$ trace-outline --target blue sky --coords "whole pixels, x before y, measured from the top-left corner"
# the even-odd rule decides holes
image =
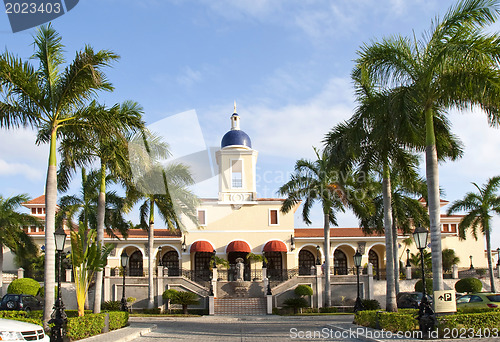
[[[453,1],[393,0],[324,1],[320,0],[203,0],[195,1],[169,0],[86,0],[80,2],[74,9],[52,23],[62,37],[68,61],[87,43],[97,49],[111,49],[122,57],[107,73],[115,88],[114,93],[102,93],[98,100],[109,105],[131,99],[144,106],[146,123],[152,124],[181,112],[196,110],[197,119],[193,126],[199,125],[206,146],[219,146],[222,135],[229,129],[229,119],[236,99],[242,127],[252,138],[253,147],[259,151],[258,170],[261,181],[258,185],[259,197],[276,197],[275,190],[285,181],[296,160],[302,158],[314,158],[312,146],[320,147],[323,136],[336,124],[348,118],[355,107],[352,85],[349,76],[359,45],[393,34],[420,35],[429,28],[433,17],[444,14]],[[488,178],[500,173],[499,132],[487,126],[485,117],[480,113],[454,113],[450,114],[454,132],[460,136],[466,145],[464,158],[459,162],[440,164],[440,184],[448,201],[456,200],[473,189],[471,182],[484,183]],[[34,147],[34,133],[27,131],[8,132],[0,130],[0,192],[5,196],[25,192],[35,197],[43,193],[48,146]],[[32,29],[12,34],[6,14],[0,13],[0,47],[27,59],[32,53]],[[495,219],[493,246],[500,246],[500,220]],[[340,217],[340,226],[355,226],[356,222],[350,214]],[[217,185],[200,190],[200,196],[217,196]],[[318,210],[313,226],[322,227],[321,214]],[[164,138],[174,146],[174,134]],[[296,226],[304,226],[297,213]]]

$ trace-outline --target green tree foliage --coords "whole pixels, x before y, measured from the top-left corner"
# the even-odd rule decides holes
[[[458,257],[453,249],[443,249],[442,253],[442,257],[443,267],[444,272],[449,272],[452,270],[452,266],[459,263],[460,262],[460,258]]]
[[[430,295],[433,293],[433,283],[432,279],[428,278],[426,278],[426,292],[429,296]],[[423,285],[422,278],[415,283],[415,291],[419,292],[423,292]]]
[[[170,304],[175,304],[182,305],[184,315],[188,315],[188,305],[199,305],[199,299],[198,295],[192,292],[184,291],[179,291],[172,289],[170,289],[165,291],[162,295],[163,299],[170,300]]]
[[[453,202],[448,211],[449,214],[459,211],[466,211],[466,215],[461,220],[459,224],[459,235],[461,239],[465,239],[467,230],[471,230],[473,236],[477,241],[477,232],[480,229],[486,239],[487,257],[490,280],[491,291],[496,292],[495,280],[494,280],[492,256],[491,251],[491,219],[493,213],[500,214],[500,196],[498,191],[500,187],[500,176],[490,178],[481,188],[475,183],[471,183],[476,187],[477,192],[468,192],[463,199]]]
[[[36,280],[29,278],[22,278],[20,279],[16,279],[9,284],[7,291],[8,294],[24,294],[31,295],[35,296],[39,294],[40,288],[40,284]]]
[[[455,285],[455,290],[459,293],[473,293],[480,292],[482,289],[482,283],[479,279],[475,278],[466,278],[459,280]]]
[[[288,307],[293,308],[295,314],[298,313],[298,310],[305,307],[308,307],[309,305],[306,299],[302,297],[293,297],[286,299],[283,303],[285,307]]]
[[[302,297],[307,296],[311,296],[313,295],[313,291],[311,287],[308,285],[299,285],[295,288],[294,292],[296,296]]]

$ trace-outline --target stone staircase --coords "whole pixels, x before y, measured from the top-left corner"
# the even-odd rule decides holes
[[[214,298],[214,315],[243,315],[245,316],[250,315],[267,315],[267,298]]]

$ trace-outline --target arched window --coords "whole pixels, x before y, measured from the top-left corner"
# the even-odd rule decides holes
[[[311,268],[315,266],[315,258],[313,254],[308,250],[302,249],[299,253],[299,275],[309,275],[314,274],[311,272]]]
[[[267,260],[267,270],[268,278],[271,280],[277,280],[282,281],[283,279],[283,274],[282,253],[280,252],[267,252],[266,251],[265,256]]]
[[[129,275],[132,276],[143,276],[143,258],[142,253],[138,250],[133,253],[132,254],[129,259]]]
[[[213,254],[214,253],[206,252],[196,252],[194,258],[194,263],[195,279],[198,280],[209,281],[211,272],[210,268],[210,264]]]
[[[379,263],[379,259],[377,253],[372,249],[371,249],[368,254],[369,264],[370,262],[373,266],[373,272],[376,278],[376,279],[380,280]]]
[[[162,262],[163,266],[168,268],[168,276],[178,276],[180,275],[179,268],[179,257],[177,252],[173,250],[172,250],[165,253],[162,258]]]
[[[346,275],[348,274],[347,267],[347,260],[346,256],[344,252],[338,249],[336,249],[334,253],[334,274],[337,275]]]

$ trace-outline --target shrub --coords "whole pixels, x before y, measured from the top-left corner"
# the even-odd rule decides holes
[[[297,313],[299,308],[308,307],[309,305],[307,301],[307,300],[302,297],[291,297],[293,298],[289,298],[284,301],[284,306],[287,307],[293,308],[295,314],[296,313]]]
[[[162,295],[165,300],[169,300],[173,304],[177,304],[182,305],[184,315],[188,315],[188,305],[195,305],[199,304],[199,300],[198,295],[192,292],[180,291],[175,290],[171,289],[167,289]]]
[[[39,293],[40,285],[36,280],[29,278],[20,278],[22,279],[17,279],[11,282],[8,287],[7,292],[9,294],[24,294],[36,296]]]
[[[145,314],[153,314],[157,315],[161,313],[161,309],[159,308],[157,308],[147,309],[146,308],[142,310],[142,313]]]
[[[118,311],[113,311],[108,313],[109,315],[109,330],[115,330],[123,327],[127,325],[128,324],[129,314],[128,312]]]
[[[77,340],[85,338],[99,334],[102,332],[105,322],[105,314],[101,313],[102,314],[89,314],[79,317],[74,317],[68,318],[67,327],[67,337],[73,340]]]
[[[468,331],[469,330],[478,332],[479,331],[484,331],[489,329],[491,331],[496,331],[500,325],[500,312],[491,312],[487,313],[482,313],[460,314],[442,316],[438,317],[438,326],[441,331],[446,328],[450,329],[464,328]]]
[[[426,279],[426,293],[428,294],[432,294],[433,292],[433,284],[432,279]],[[422,281],[421,279],[417,281],[415,285],[415,291],[419,292],[423,292],[423,288]]]
[[[307,296],[311,296],[313,295],[313,291],[311,287],[308,285],[298,285],[295,289],[294,291],[295,295],[300,297]]]
[[[339,310],[335,307],[323,307],[319,309],[319,312],[322,313],[337,313],[338,311]]]
[[[482,284],[480,280],[475,278],[466,278],[459,280],[455,285],[455,290],[460,293],[464,293],[465,292],[469,293],[480,292],[482,288]]]
[[[121,302],[119,301],[106,301],[101,304],[101,309],[107,311],[120,311],[121,307]]]
[[[359,311],[355,313],[354,322],[356,324],[372,328],[377,328],[378,326],[378,322],[377,313],[380,311],[374,310],[365,310],[363,311]]]
[[[376,300],[363,299],[362,301],[363,307],[364,305],[365,310],[377,310],[381,308],[380,305],[380,303]]]
[[[394,332],[403,331],[409,331],[416,330],[418,323],[416,319],[412,315],[396,312],[383,312],[379,317],[380,328],[385,330]]]

